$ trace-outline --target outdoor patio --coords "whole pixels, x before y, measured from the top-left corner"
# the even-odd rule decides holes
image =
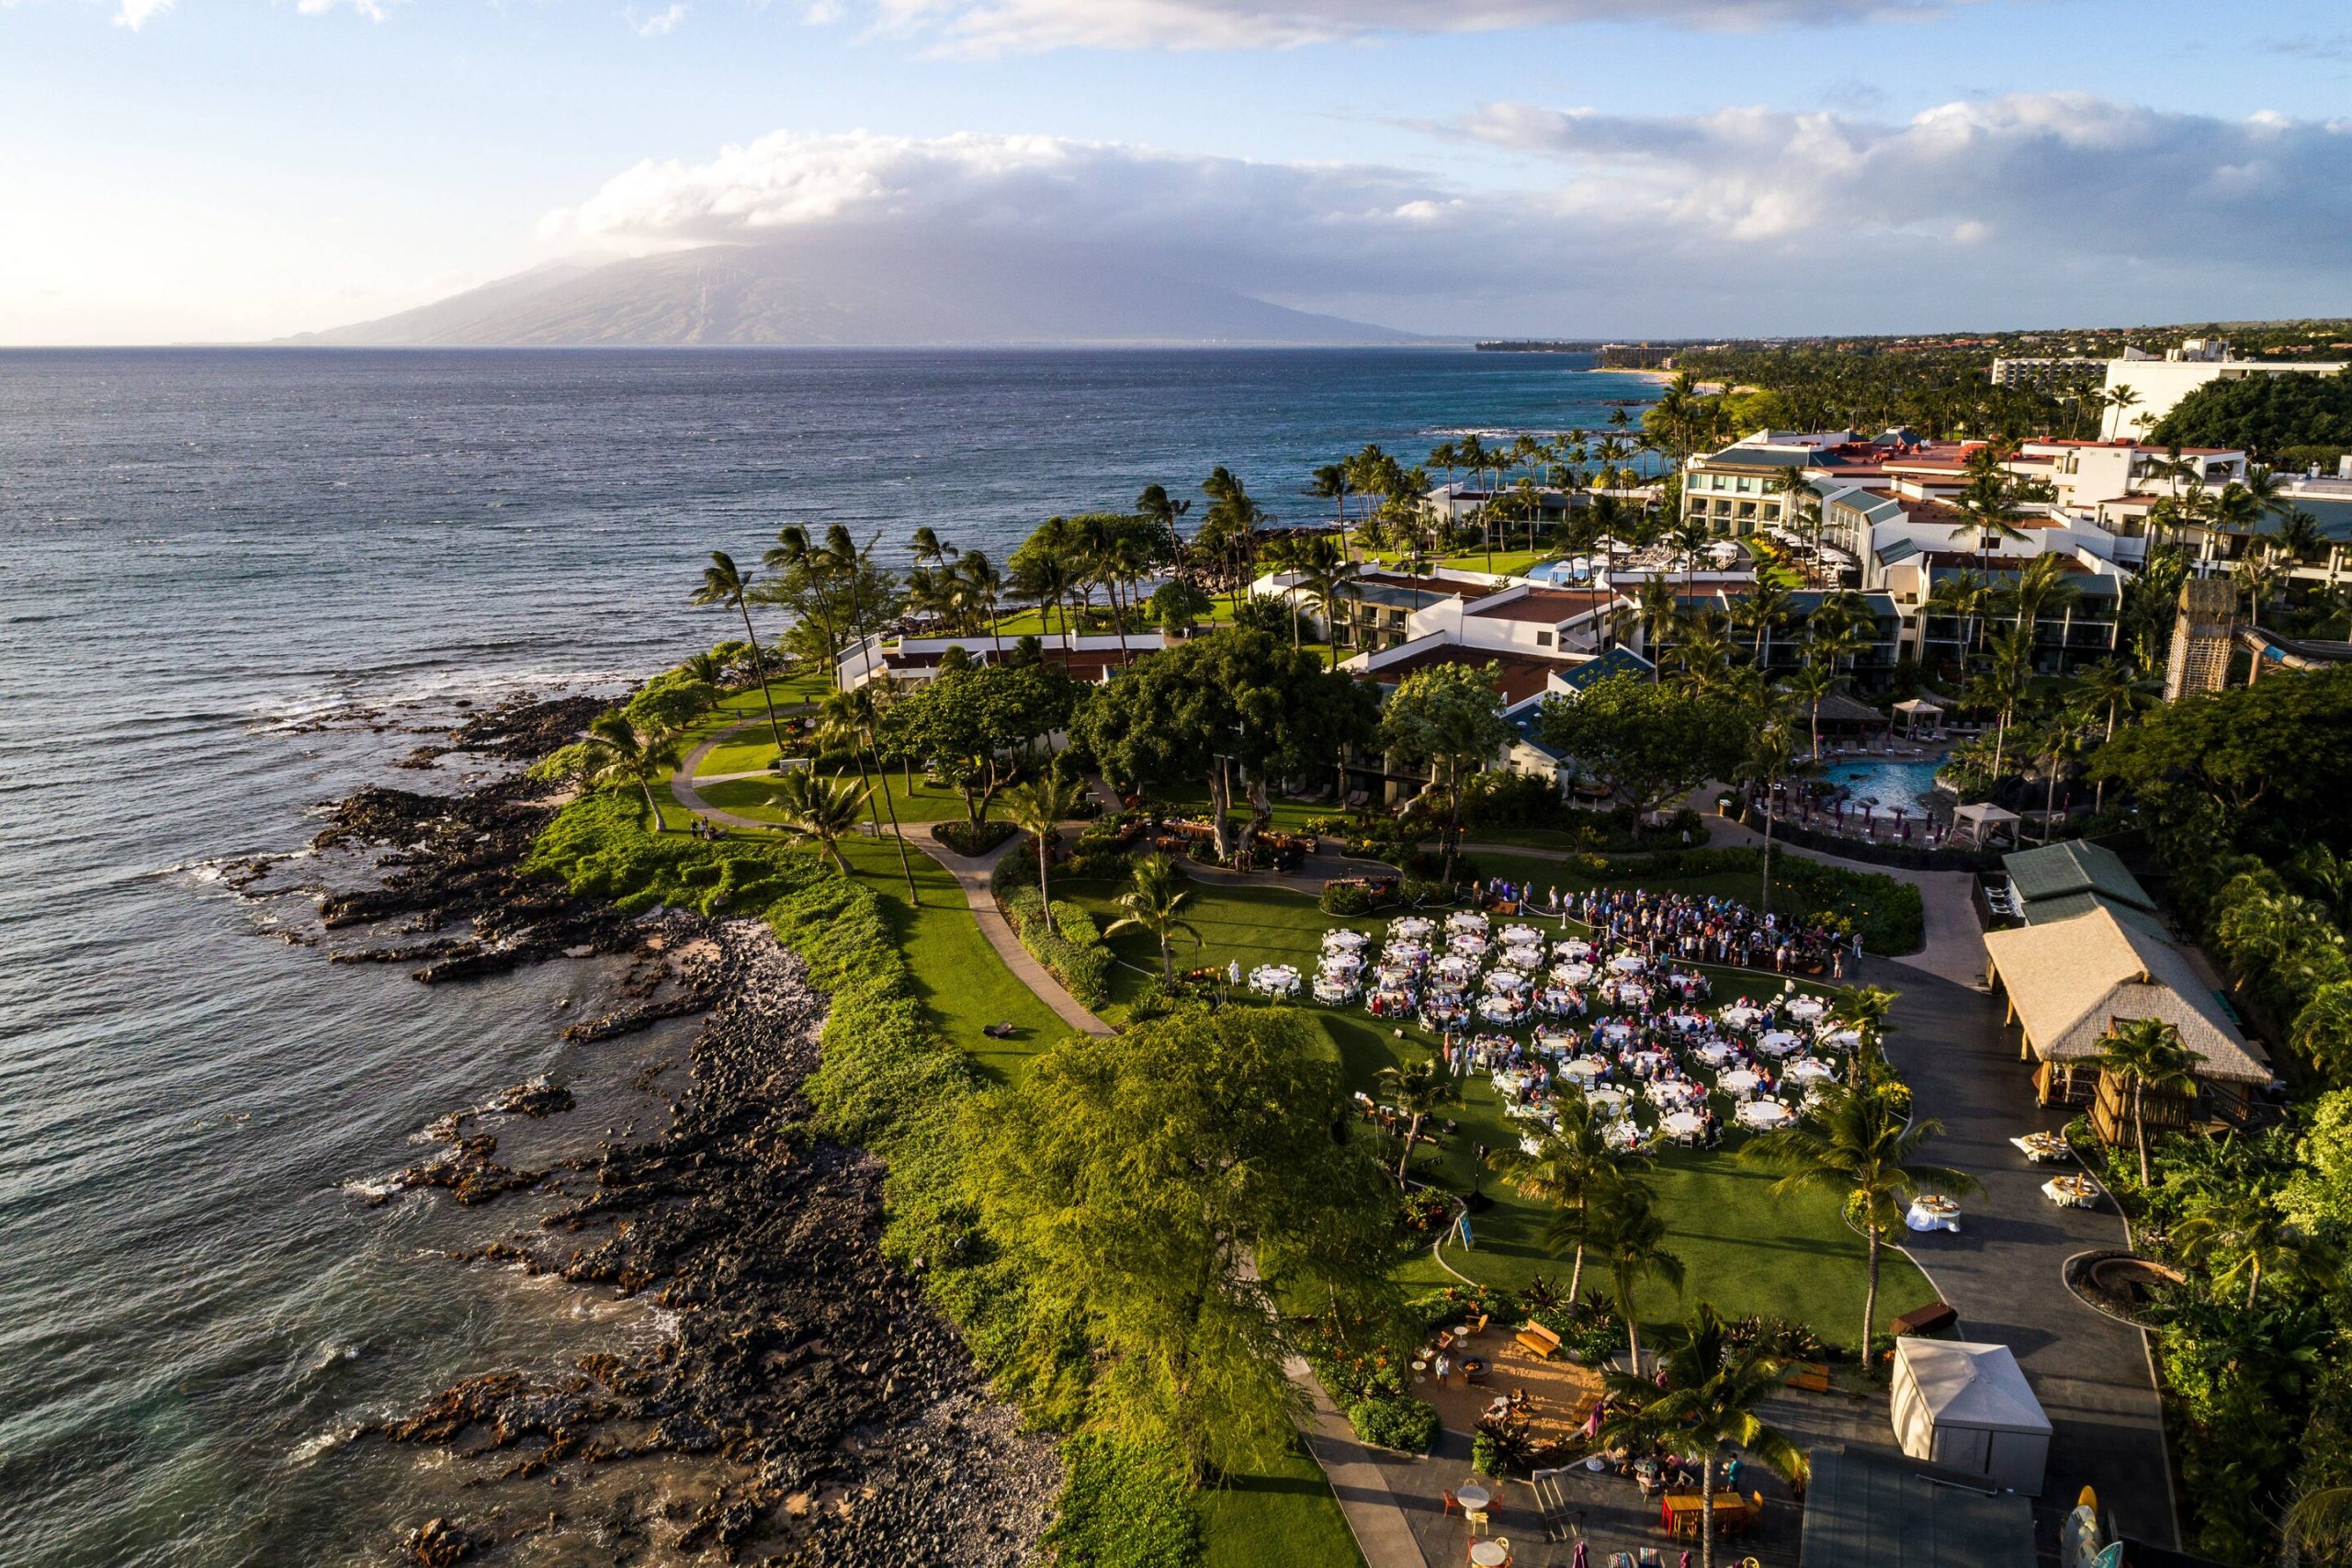
[[[1696,1536],[1670,1537],[1662,1526],[1662,1494],[1645,1497],[1636,1480],[1572,1463],[1557,1477],[1567,1507],[1568,1539],[1548,1541],[1531,1484],[1526,1479],[1482,1480],[1471,1471],[1472,1437],[1490,1401],[1522,1386],[1544,1427],[1578,1427],[1600,1392],[1597,1374],[1566,1361],[1540,1362],[1512,1346],[1515,1326],[1498,1322],[1472,1339],[1470,1354],[1489,1356],[1493,1369],[1485,1386],[1465,1386],[1458,1370],[1443,1390],[1426,1379],[1412,1391],[1438,1406],[1443,1427],[1429,1456],[1376,1455],[1388,1488],[1407,1516],[1424,1559],[1434,1568],[1465,1562],[1474,1539],[1502,1539],[1518,1568],[1569,1568],[1580,1540],[1590,1568],[1607,1568],[1614,1553],[1653,1550],[1666,1568],[1678,1568],[1683,1551],[1699,1562]],[[1790,1392],[1766,1404],[1763,1418],[1804,1447],[1848,1442],[1888,1450],[1894,1446],[1885,1397]],[[1769,1568],[1791,1568],[1797,1562],[1803,1506],[1787,1484],[1751,1461],[1739,1472],[1739,1492],[1761,1495],[1762,1507],[1751,1529],[1718,1537],[1719,1564],[1753,1555]],[[1461,1512],[1445,1507],[1444,1495],[1469,1483],[1490,1491],[1489,1525],[1475,1538]]]

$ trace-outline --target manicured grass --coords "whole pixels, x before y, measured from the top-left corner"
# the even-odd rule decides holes
[[[1662,1149],[1653,1181],[1689,1277],[1682,1298],[1665,1287],[1645,1290],[1640,1300],[1645,1324],[1676,1321],[1687,1305],[1706,1299],[1728,1314],[1767,1313],[1805,1321],[1828,1341],[1849,1342],[1864,1295],[1864,1244],[1843,1223],[1833,1197],[1772,1198],[1771,1178],[1746,1169],[1732,1156],[1747,1135],[1735,1128],[1715,1151]],[[1446,1113],[1460,1128],[1441,1151],[1420,1155],[1416,1170],[1456,1193],[1481,1192],[1495,1201],[1472,1220],[1476,1250],[1446,1249],[1453,1267],[1477,1279],[1519,1290],[1541,1271],[1564,1286],[1569,1269],[1541,1247],[1547,1211],[1508,1189],[1477,1165],[1474,1146],[1515,1147],[1519,1135],[1489,1078],[1476,1075],[1464,1085],[1464,1102]],[[1205,942],[1199,953],[1179,942],[1178,968],[1285,962],[1311,973],[1325,931],[1340,926],[1378,932],[1385,919],[1343,920],[1323,914],[1307,897],[1274,886],[1194,882],[1191,917]],[[1427,1058],[1438,1042],[1408,1021],[1378,1020],[1351,1008],[1313,1009],[1339,1049],[1350,1088],[1376,1095],[1381,1069]],[[1118,1021],[1158,964],[1156,945],[1147,934],[1128,932],[1111,940],[1124,964],[1113,975],[1114,1001],[1102,1013]],[[1898,1254],[1882,1252],[1881,1314],[1889,1319],[1935,1297],[1922,1275]],[[1780,988],[1777,976],[1710,967],[1717,1000]],[[1064,879],[1056,888],[1109,922],[1114,885]],[[1434,1286],[1451,1277],[1426,1254],[1405,1272],[1407,1280]],[[1672,885],[1703,892],[1738,892],[1712,876]],[[1637,1102],[1635,1118],[1646,1130],[1656,1127],[1655,1110]],[[1728,1122],[1733,1102],[1717,1095],[1713,1109]],[[1529,870],[1565,871],[1547,863],[1528,862]],[[1557,919],[1541,922],[1547,933],[1559,930]]]
[[[844,843],[843,853],[864,884],[879,895],[914,976],[919,996],[938,1022],[942,1034],[962,1047],[992,1077],[1003,1081],[1019,1077],[1034,1057],[1070,1032],[1058,1017],[1008,969],[983,935],[958,884],[947,870],[910,846],[922,907],[910,907],[895,844],[887,839]],[[1020,1032],[1010,1040],[993,1040],[981,1033],[984,1025],[1012,1021]]]
[[[882,807],[884,826],[888,828],[890,807],[895,807],[899,821],[907,825],[963,818],[967,814],[962,796],[952,789],[927,786],[919,773],[914,776],[912,793],[908,790],[905,776],[894,769],[883,775],[888,804],[874,803]],[[696,790],[711,806],[759,820],[781,820],[770,801],[773,786],[764,777],[696,784]],[[855,781],[854,770],[843,770],[846,776]]]
[[[1475,551],[1430,559],[1428,564],[1455,569],[1518,575],[1544,563],[1562,558],[1558,551],[1548,549],[1498,549],[1489,557],[1483,551]],[[1380,552],[1375,558],[1385,565],[1395,567],[1403,558],[1396,552]]]
[[[1363,1561],[1329,1483],[1316,1461],[1300,1447],[1261,1472],[1227,1477],[1223,1485],[1200,1494],[1206,1538],[1205,1568],[1348,1568]]]

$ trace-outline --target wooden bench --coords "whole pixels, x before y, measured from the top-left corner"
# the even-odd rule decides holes
[[[1549,1359],[1560,1350],[1562,1343],[1559,1334],[1538,1323],[1531,1323],[1522,1326],[1516,1335],[1516,1343],[1540,1359]]]
[[[1946,1302],[1939,1301],[1896,1317],[1890,1325],[1890,1332],[1896,1337],[1931,1333],[1953,1325],[1957,1320],[1957,1311]]]
[[[1798,1363],[1791,1369],[1786,1380],[1788,1387],[1808,1392],[1826,1393],[1829,1391],[1831,1384],[1826,1366],[1819,1363]]]

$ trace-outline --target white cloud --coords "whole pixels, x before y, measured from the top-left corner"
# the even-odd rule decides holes
[[[1634,20],[1678,28],[1736,31],[1844,23],[1888,16],[1918,15],[1948,8],[1948,0],[1655,0],[1631,6],[1623,0],[868,0],[885,27],[935,36],[950,46],[983,51],[1068,48],[1244,49],[1295,46],[1379,34],[1468,32]]]
[[[147,21],[171,8],[175,0],[121,0],[114,20],[116,24],[135,31],[141,28]]]
[[[650,38],[668,36],[684,21],[688,12],[688,6],[683,3],[673,3],[664,10],[653,15],[641,17],[632,8],[623,14],[639,36]]]
[[[1688,117],[1639,117],[1500,103],[1441,131],[1513,153],[1530,174],[1519,189],[1469,188],[1398,167],[1254,162],[1040,136],[770,135],[697,163],[645,161],[543,223],[546,239],[634,248],[849,238],[911,254],[975,246],[1042,257],[1090,252],[1299,306],[1435,332],[1760,332],[2222,317],[2352,308],[2340,237],[2352,226],[2352,122],[2191,117],[2067,94],[1955,102],[1900,122],[1744,108]]]

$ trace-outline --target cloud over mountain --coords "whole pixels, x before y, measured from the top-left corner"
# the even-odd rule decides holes
[[[1476,188],[1385,165],[1259,162],[1040,136],[771,135],[698,162],[642,162],[546,221],[549,237],[615,241],[639,249],[829,234],[886,245],[1120,259],[1298,307],[1439,333],[1518,331],[1758,332],[2321,310],[2352,305],[2352,281],[2337,265],[2352,202],[2352,122],[2196,116],[2059,93],[1958,101],[1904,120],[1736,108],[1692,116],[1633,116],[1501,103],[1431,131],[1514,154],[1518,185]]]

